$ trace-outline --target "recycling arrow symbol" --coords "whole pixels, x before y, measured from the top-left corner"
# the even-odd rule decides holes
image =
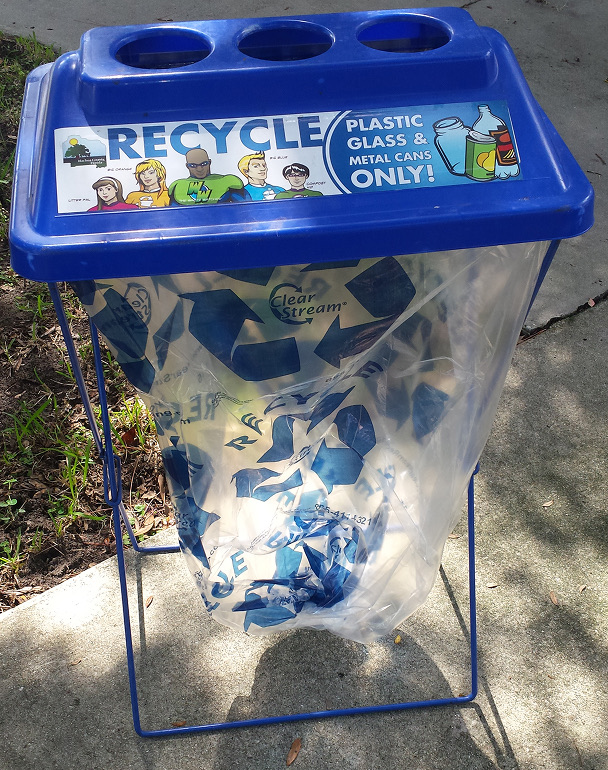
[[[342,359],[358,354],[366,350],[391,326],[394,320],[392,316],[383,321],[376,321],[345,328],[341,328],[339,314],[332,323],[324,336],[315,349],[315,354],[335,367],[340,369],[340,363]]]
[[[258,323],[265,323],[258,315],[230,289],[180,294],[182,298],[191,300],[194,304],[189,321],[189,331],[204,347],[226,366],[245,381],[261,381],[294,373],[300,370],[300,362],[296,342],[293,337],[265,342],[234,346],[244,323],[248,320]]]
[[[346,287],[364,309],[372,316],[381,320],[342,328],[340,321],[340,315],[336,317],[315,349],[315,353],[334,367],[339,368],[341,360],[365,351],[377,341],[409,305],[415,295],[416,290],[412,282],[397,260],[392,257],[386,257],[371,266],[347,283]]]

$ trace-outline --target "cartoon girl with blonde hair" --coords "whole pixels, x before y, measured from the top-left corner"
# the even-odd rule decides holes
[[[169,206],[170,202],[169,196],[166,184],[166,169],[157,159],[147,159],[137,164],[135,171],[135,177],[139,185],[139,190],[135,191],[129,193],[126,199],[126,203],[135,205],[140,208],[161,207]]]

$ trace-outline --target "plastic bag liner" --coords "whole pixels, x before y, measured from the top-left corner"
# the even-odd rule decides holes
[[[73,283],[74,288],[129,379],[154,416],[174,507],[181,548],[210,616],[226,626],[259,635],[300,627],[326,629],[345,638],[367,643],[392,630],[423,603],[434,583],[446,539],[461,512],[463,494],[489,433],[500,392],[548,244],[530,243],[393,257]]]

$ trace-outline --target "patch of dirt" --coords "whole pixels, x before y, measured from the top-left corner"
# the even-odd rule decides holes
[[[78,390],[70,373],[67,354],[46,287],[11,276],[6,253],[0,256],[0,270],[12,279],[0,284],[0,326],[3,335],[0,344],[0,613],[116,554],[116,543],[109,509],[104,499],[102,469]],[[133,424],[119,424],[116,452],[121,457],[125,503],[137,528],[150,534],[172,524],[172,510],[165,496],[162,465],[153,433],[146,434],[144,443],[135,440]],[[121,374],[109,371],[108,398],[111,410],[136,397]],[[88,340],[88,320],[71,300],[70,325],[78,346]],[[77,491],[71,490],[69,468],[71,452],[83,459],[89,446],[91,459],[84,475],[84,460],[73,479]],[[84,353],[83,370],[90,395],[96,391],[91,353]]]

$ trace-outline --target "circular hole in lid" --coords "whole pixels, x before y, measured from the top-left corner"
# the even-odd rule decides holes
[[[357,36],[359,41],[367,47],[391,53],[414,53],[434,50],[441,47],[449,42],[451,37],[447,29],[438,23],[434,23],[426,19],[413,16],[403,16],[372,23],[360,30]]]
[[[304,22],[284,22],[270,26],[266,26],[245,34],[238,44],[239,50],[247,56],[257,59],[269,61],[294,61],[312,58],[326,52],[333,44],[333,37],[327,29],[318,25]]]
[[[167,69],[183,67],[197,62],[208,56],[211,51],[211,45],[202,35],[181,31],[157,30],[158,31],[135,39],[121,46],[115,54],[115,58],[124,65],[141,69]]]

